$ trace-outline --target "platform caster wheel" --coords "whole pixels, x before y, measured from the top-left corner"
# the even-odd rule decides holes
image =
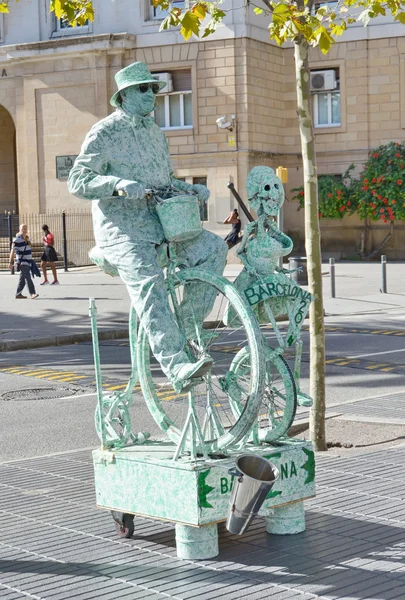
[[[120,538],[131,538],[134,532],[134,515],[112,511],[111,512],[112,516],[115,522],[116,532]]]

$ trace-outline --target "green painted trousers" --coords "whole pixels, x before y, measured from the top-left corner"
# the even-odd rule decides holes
[[[169,305],[162,267],[158,264],[158,247],[151,242],[125,242],[103,248],[103,253],[108,262],[117,267],[120,277],[126,285],[133,305],[143,327],[147,333],[152,352],[160,364],[163,371],[171,380],[175,379],[180,366],[190,361],[184,350],[185,336],[178,326]],[[218,236],[204,229],[198,237],[190,241],[174,244],[177,257],[185,266],[194,267],[217,274],[222,275],[226,263],[227,247],[224,241]],[[201,293],[201,284],[193,284],[183,302],[187,307],[187,301],[191,298],[193,314],[197,314],[202,321],[212,309],[216,296],[215,291],[211,294]]]

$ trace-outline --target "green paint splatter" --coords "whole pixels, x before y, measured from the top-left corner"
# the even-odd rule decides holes
[[[307,471],[307,475],[306,479],[304,483],[308,484],[314,481],[315,477],[315,455],[313,451],[305,448],[302,448],[303,452],[307,455],[308,458],[306,462],[300,467],[306,471]]]
[[[277,453],[273,453],[268,455],[264,455],[263,458],[267,459],[274,458],[281,458],[281,453],[279,452]]]
[[[266,496],[266,500],[272,498],[282,495],[282,491],[272,491],[274,490],[270,491],[268,495]]]
[[[207,500],[207,495],[216,488],[210,486],[206,484],[206,479],[209,474],[211,469],[199,473],[198,478],[198,491],[199,503],[200,507],[205,508],[214,508]]]

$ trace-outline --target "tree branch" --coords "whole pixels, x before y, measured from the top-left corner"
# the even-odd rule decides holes
[[[273,8],[270,3],[269,0],[261,0],[266,7],[271,11],[269,12],[273,12]]]

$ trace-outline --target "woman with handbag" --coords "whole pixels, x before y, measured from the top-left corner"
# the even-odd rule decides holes
[[[21,294],[26,284],[32,299],[36,298],[40,295],[36,293],[34,284],[32,280],[31,273],[32,254],[30,241],[27,232],[27,224],[21,224],[18,233],[13,241],[13,245],[10,252],[9,261],[9,269],[13,270],[13,256],[15,251],[16,257],[16,271],[20,273],[15,299],[25,299],[28,297]]]
[[[55,261],[57,261],[57,256],[56,252],[54,248],[54,235],[50,231],[48,225],[44,224],[42,227],[44,234],[42,240],[45,246],[44,251],[41,257],[41,265],[44,279],[40,285],[48,285],[49,283],[47,276],[47,263],[50,263],[50,265],[54,280],[51,285],[59,285],[55,264]]]

